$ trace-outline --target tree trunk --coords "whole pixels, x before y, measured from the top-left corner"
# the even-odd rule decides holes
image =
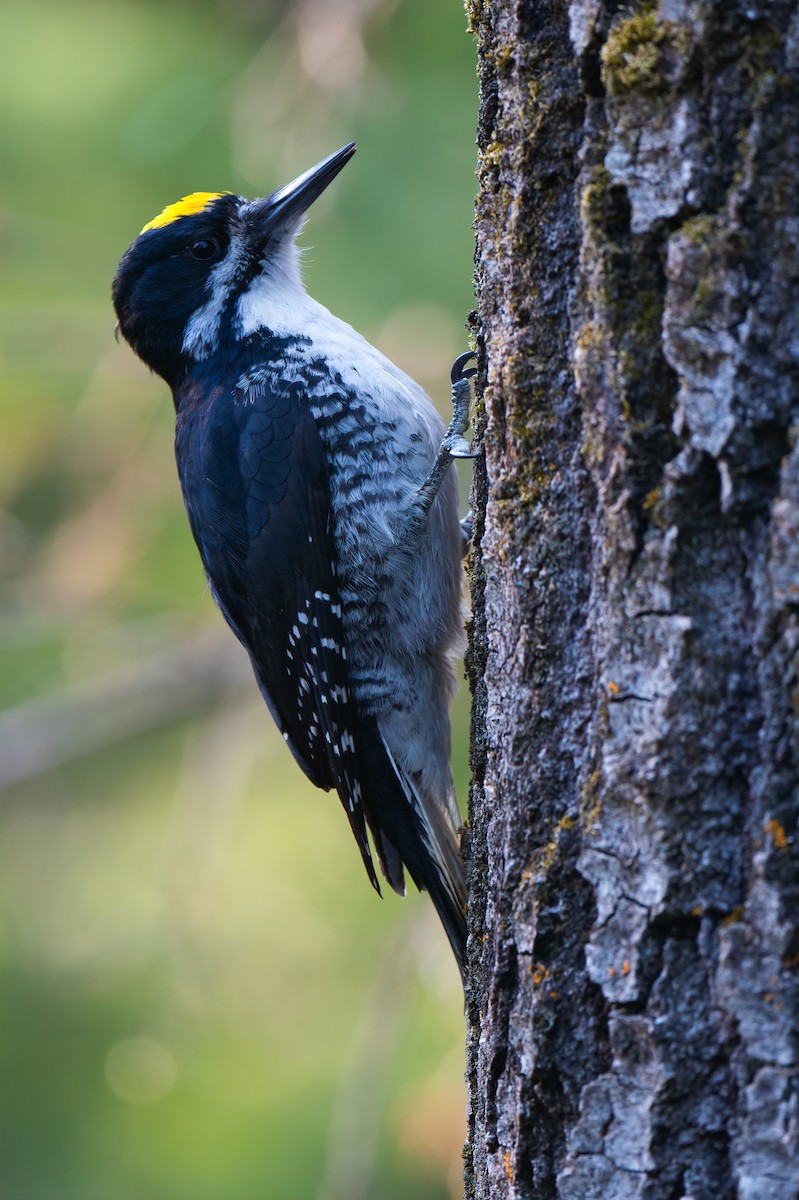
[[[475,475],[474,616],[468,665],[474,696],[470,859],[470,927],[467,1197],[578,1200],[796,1200],[799,1190],[796,1027],[799,662],[799,20],[795,2],[674,0],[626,6],[594,0],[472,0],[470,16],[479,42],[481,162],[476,254],[479,306],[475,321],[485,392],[478,428],[486,454]]]

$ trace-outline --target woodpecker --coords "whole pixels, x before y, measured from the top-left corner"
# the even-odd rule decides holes
[[[424,391],[354,330],[309,296],[301,283],[295,239],[307,210],[356,152],[352,142],[266,198],[250,201],[231,193],[196,192],[168,206],[149,222],[122,257],[112,286],[119,330],[137,355],[171,387],[176,414],[176,459],[187,513],[214,599],[250,658],[260,691],[297,763],[316,786],[339,793],[372,886],[381,893],[368,837],[388,885],[404,895],[404,870],[431,895],[462,971],[465,945],[465,890],[458,836],[459,817],[451,774],[449,709],[454,687],[453,659],[462,640],[462,547],[452,458],[471,456],[468,444],[469,353],[457,360],[452,372],[454,413],[448,431]]]

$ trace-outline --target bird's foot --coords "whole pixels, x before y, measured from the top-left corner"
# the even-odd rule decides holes
[[[465,370],[465,364],[475,356],[470,352],[459,357],[453,365],[451,375],[452,382],[453,416],[427,477],[411,498],[407,509],[404,536],[406,541],[419,535],[426,525],[430,510],[443,480],[451,467],[453,458],[477,458],[463,435],[470,425],[469,411],[471,399],[470,379],[477,371],[473,368]]]
[[[477,374],[476,366],[466,369],[466,364],[475,358],[474,352],[470,351],[459,356],[453,364],[451,372],[453,415],[442,445],[451,458],[466,459],[478,457],[477,452],[473,450],[464,435],[470,424],[471,385],[469,380]]]
[[[473,511],[470,509],[466,516],[460,520],[461,546],[461,555],[465,558],[468,553],[470,544],[473,536]]]

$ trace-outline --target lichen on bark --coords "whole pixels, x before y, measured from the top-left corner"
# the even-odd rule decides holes
[[[799,740],[799,16],[792,2],[733,6],[707,0],[662,0],[624,8],[594,0],[485,0],[469,10],[479,49],[480,95],[475,331],[485,390],[478,432],[486,454],[475,475],[476,542],[471,561],[474,612],[468,668],[473,689],[473,772],[469,835],[470,899],[467,1197],[579,1200],[793,1200],[799,1191],[796,1025]]]

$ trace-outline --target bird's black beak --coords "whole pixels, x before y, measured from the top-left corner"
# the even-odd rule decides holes
[[[297,221],[329,185],[355,153],[357,144],[351,142],[326,158],[268,197],[253,202],[246,210],[246,218],[249,225],[264,237],[270,237]]]

